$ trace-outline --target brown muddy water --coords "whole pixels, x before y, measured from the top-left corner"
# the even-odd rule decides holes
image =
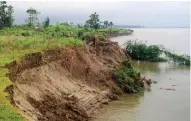
[[[125,94],[121,96],[119,100],[109,103],[109,105],[105,105],[94,117],[91,121],[189,121],[190,119],[190,67],[177,65],[170,63],[155,63],[147,62],[133,61],[133,65],[142,72],[144,76],[158,82],[157,84],[152,84],[151,91],[146,91],[141,93],[131,94]],[[143,29],[136,29],[134,34],[130,37],[118,37],[118,41],[125,41],[124,39],[132,38],[136,39],[137,35],[141,35],[142,39],[147,39],[147,43],[154,43],[152,40],[147,38],[153,38],[153,40],[158,40],[155,44],[162,43],[165,47],[169,48],[173,47],[173,49],[178,51],[181,53],[189,53],[189,33],[184,33],[189,31],[189,29],[169,29],[169,32],[168,29],[161,29],[157,30],[155,29],[153,34],[147,34],[147,32],[153,30]],[[167,39],[166,43],[171,43],[169,47],[168,44],[165,44],[164,38],[160,38],[164,41],[160,42],[158,38],[155,38],[160,36],[160,33],[167,33],[171,33],[172,34],[164,35]],[[186,36],[179,37],[179,40],[176,36],[172,38],[173,35],[178,33]],[[176,90],[164,90],[159,88],[171,88]],[[187,45],[180,44],[176,44],[181,41]],[[114,41],[117,40],[117,38],[114,38]],[[146,37],[151,36],[153,37]]]

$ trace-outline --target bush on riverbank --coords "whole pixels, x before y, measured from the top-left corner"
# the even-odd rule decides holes
[[[190,56],[184,55],[179,55],[166,50],[165,48],[158,45],[147,45],[141,41],[129,41],[125,43],[125,53],[133,59],[138,60],[143,60],[155,62],[159,62],[164,61],[171,60],[176,63],[190,66]],[[162,58],[161,55],[164,54],[167,56],[164,58]]]
[[[190,56],[186,55],[178,55],[174,53],[172,53],[166,50],[164,50],[165,55],[171,60],[176,63],[178,63],[182,65],[186,65],[190,66]]]
[[[113,77],[119,87],[127,93],[139,92],[143,90],[144,89],[144,85],[142,81],[141,82],[141,77],[140,72],[139,72],[133,68],[130,62],[129,61],[125,61],[122,66],[122,67],[117,70],[115,71],[117,72],[115,72]]]
[[[162,53],[162,52],[159,46],[157,45],[151,45],[149,46],[144,43],[143,43],[140,41],[129,41],[124,45],[126,46],[125,50],[126,54],[130,56],[132,59],[141,60],[156,61],[160,61],[165,60],[159,57]]]

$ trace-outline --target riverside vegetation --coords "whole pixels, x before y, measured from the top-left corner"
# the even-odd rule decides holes
[[[130,56],[132,59],[139,60],[143,60],[155,62],[168,61],[173,61],[174,63],[178,63],[178,64],[190,66],[190,56],[186,55],[179,55],[175,53],[169,51],[165,48],[163,46],[155,45],[147,45],[141,41],[129,41],[125,43],[125,50],[126,54]],[[161,57],[162,54],[166,55],[164,56],[166,57]]]
[[[133,67],[129,61],[124,61],[121,67],[115,71],[114,75],[114,79],[117,83],[119,87],[123,89],[124,91],[128,93],[139,92],[143,90],[144,90],[144,85],[141,80],[142,80],[141,75],[141,73],[139,72],[134,68]],[[148,81],[148,83],[151,83],[151,81]]]
[[[107,38],[113,35],[122,35],[129,34],[126,29],[121,29],[113,28],[114,24],[113,22],[105,21],[100,21],[98,13],[94,13],[89,16],[89,20],[86,21],[84,25],[79,24],[75,25],[72,23],[58,23],[55,25],[50,25],[50,20],[48,16],[45,21],[40,23],[38,19],[39,12],[33,8],[30,8],[26,11],[29,17],[26,21],[27,23],[23,25],[13,25],[14,18],[13,13],[13,7],[7,5],[5,1],[1,1],[0,4],[0,9],[3,11],[0,11],[0,120],[7,121],[13,120],[16,121],[26,120],[18,112],[18,110],[10,104],[7,98],[7,93],[4,92],[5,88],[13,83],[5,76],[8,71],[5,65],[15,60],[19,61],[24,55],[37,52],[42,52],[45,50],[47,50],[69,46],[73,46],[78,47],[82,46],[89,39],[91,39],[98,35],[100,36],[100,42],[106,42]],[[119,87],[125,91],[129,93],[142,91],[144,86],[141,81],[142,79],[139,72],[133,68],[129,61],[123,63],[121,67],[116,70],[113,75],[113,78]],[[149,47],[144,44],[136,44],[130,43],[126,45],[126,53],[133,59],[145,60],[154,61],[163,60],[159,56],[162,52],[158,46],[149,46]],[[178,56],[174,54],[164,51],[168,57],[172,57],[174,61],[182,62],[182,56]]]
[[[7,121],[13,120],[16,121],[26,120],[18,112],[16,108],[11,105],[6,97],[9,96],[4,91],[7,86],[13,83],[5,76],[8,71],[4,66],[9,63],[15,60],[18,60],[26,54],[38,52],[43,52],[41,51],[46,50],[68,46],[70,45],[78,47],[84,44],[85,40],[93,37],[96,35],[102,36],[101,37],[100,41],[105,41],[105,37],[106,38],[114,33],[121,34],[126,33],[126,29],[120,29],[112,28],[114,22],[107,22],[109,21],[100,22],[98,13],[93,13],[84,25],[75,25],[72,23],[58,23],[55,25],[50,25],[50,20],[48,16],[44,22],[40,23],[37,16],[41,13],[31,7],[26,11],[29,15],[29,17],[26,21],[27,23],[23,25],[13,25],[14,19],[13,13],[14,11],[12,6],[8,6],[6,2],[2,1],[0,4],[0,9],[3,11],[0,11],[0,120]]]
[[[5,87],[11,84],[10,80],[6,77],[6,73],[9,71],[3,67],[14,60],[18,60],[26,54],[38,52],[42,52],[42,50],[46,50],[68,46],[70,45],[78,47],[83,45],[85,41],[86,38],[90,38],[96,35],[101,35],[103,39],[102,38],[102,42],[107,35],[110,31],[124,32],[123,31],[125,30],[117,29],[102,29],[94,30],[96,29],[86,28],[82,27],[82,28],[70,26],[71,25],[62,24],[58,24],[54,26],[50,26],[44,29],[43,31],[39,31],[34,28],[30,28],[21,26],[9,28],[5,28],[0,31],[1,35],[0,36],[0,67],[1,65],[0,72],[0,120],[6,121],[11,120],[19,121],[24,119],[21,115],[17,113],[16,109],[11,105],[10,104],[6,97],[7,95],[4,91]],[[83,33],[83,34],[79,36],[79,33]]]

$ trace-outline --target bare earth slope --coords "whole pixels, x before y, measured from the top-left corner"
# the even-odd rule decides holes
[[[14,84],[6,89],[11,93],[10,99],[11,98],[13,104],[20,109],[25,116],[30,120],[39,121],[86,121],[96,110],[100,108],[101,104],[106,103],[111,100],[117,97],[114,93],[116,90],[121,91],[119,89],[111,78],[112,70],[117,67],[120,63],[127,58],[118,45],[108,45],[106,46],[100,46],[96,48],[84,46],[79,48],[72,47],[68,47],[60,49],[50,50],[45,51],[42,53],[35,53],[27,55],[20,61],[15,61],[6,66],[9,68],[10,72],[8,75],[10,79]]]

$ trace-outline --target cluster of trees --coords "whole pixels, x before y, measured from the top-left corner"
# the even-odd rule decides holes
[[[90,27],[96,29],[102,28],[106,28],[111,27],[112,29],[113,24],[112,20],[111,22],[107,21],[107,20],[102,22],[101,20],[100,22],[99,16],[96,12],[94,13],[89,16],[89,20],[86,21],[85,26],[86,27]]]
[[[113,23],[112,21],[110,22],[106,20],[107,21],[102,22],[104,23],[104,28],[106,28],[111,27],[112,29]]]
[[[12,6],[8,6],[6,1],[0,1],[0,29],[4,28],[5,27],[11,27],[13,26],[14,18],[13,13],[14,11]],[[28,15],[28,19],[27,17],[26,23],[28,27],[35,27],[35,26],[39,27],[43,27],[45,28],[49,26],[50,22],[50,20],[48,16],[45,20],[45,21],[40,23],[39,19],[38,18],[38,14],[39,16],[40,12],[33,8],[29,8],[26,12]],[[105,21],[100,21],[99,16],[96,12],[89,16],[89,20],[87,20],[85,24],[84,27],[90,27],[91,28],[95,29],[104,28],[108,28],[108,27],[112,28],[113,24],[113,22]],[[69,23],[64,23],[67,25],[73,25],[73,23],[67,24]],[[80,26],[82,25],[78,25],[79,27],[83,27],[84,26]]]
[[[6,1],[0,1],[0,29],[4,28],[5,27],[11,27],[13,26],[14,18],[13,13],[14,11],[12,6],[10,6],[12,5],[8,6]],[[29,8],[26,12],[29,16],[27,20],[26,21],[28,26],[31,27],[38,26],[38,27],[42,26],[44,27],[48,27],[50,23],[50,21],[49,17],[46,18],[44,22],[40,23],[38,19],[38,14],[39,16],[40,12],[33,8]]]
[[[0,1],[0,29],[4,27],[11,27],[13,24],[14,19],[13,14],[14,10],[13,12],[13,7],[12,6],[8,6],[6,1]]]
[[[28,26],[31,27],[37,26],[40,27],[42,26],[46,28],[47,27],[49,26],[50,22],[50,20],[48,16],[45,21],[42,23],[40,23],[38,19],[38,14],[39,16],[40,12],[33,8],[29,8],[26,12],[27,12],[29,16],[27,20],[26,21]]]

